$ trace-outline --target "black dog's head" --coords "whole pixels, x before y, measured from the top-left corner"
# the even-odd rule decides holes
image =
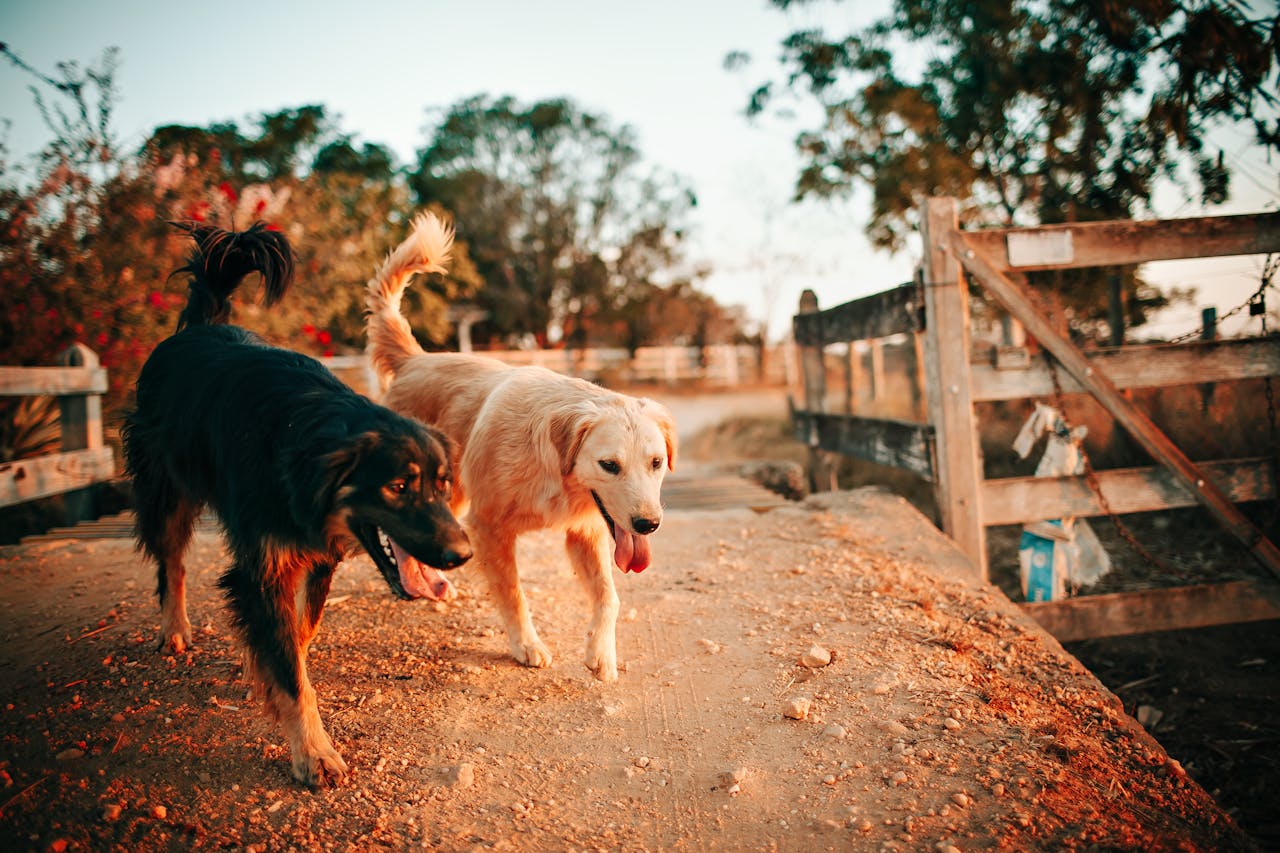
[[[368,553],[394,593],[403,598],[443,598],[450,586],[435,569],[452,569],[465,563],[473,555],[469,540],[448,506],[452,487],[450,449],[445,436],[414,421],[397,417],[393,428],[382,428],[363,433],[333,458],[336,486],[330,518],[343,526]]]

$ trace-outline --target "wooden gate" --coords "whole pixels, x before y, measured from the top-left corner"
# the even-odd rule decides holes
[[[848,413],[839,416],[824,411],[812,352],[843,337],[839,317],[868,300],[794,318],[805,381],[805,409],[795,412],[796,435],[809,441],[818,464],[824,451],[835,451],[894,464],[883,451],[906,443],[905,466],[934,481],[942,525],[985,579],[987,572],[986,527],[1058,518],[1102,515],[1105,505],[1120,514],[1200,504],[1251,552],[1272,578],[1280,577],[1280,551],[1237,508],[1234,502],[1275,499],[1274,459],[1260,458],[1194,463],[1122,392],[1128,389],[1280,376],[1280,339],[1274,337],[1203,344],[1148,346],[1084,353],[1039,313],[1019,277],[1024,272],[1280,251],[1280,213],[1150,222],[1117,221],[1017,229],[960,230],[955,199],[930,199],[923,214],[924,257],[917,284],[869,298],[910,306],[907,324],[920,342],[928,424],[886,426]],[[984,479],[974,404],[1054,394],[1054,380],[1046,363],[1024,359],[1014,368],[973,362],[967,275],[979,283],[1054,358],[1063,393],[1090,393],[1160,465],[1098,472],[1096,493],[1082,477]],[[1268,580],[1083,597],[1026,606],[1061,640],[1280,617],[1280,587]],[[848,327],[867,338],[889,327]],[[908,331],[900,320],[892,331]]]

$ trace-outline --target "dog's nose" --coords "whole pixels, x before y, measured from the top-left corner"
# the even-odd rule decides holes
[[[452,549],[446,549],[442,555],[444,564],[440,568],[447,569],[452,569],[465,563],[472,557],[473,553],[472,549],[468,543]]]
[[[657,530],[660,524],[660,519],[652,519],[641,517],[633,517],[632,522],[632,526],[636,533],[643,535],[647,535]]]

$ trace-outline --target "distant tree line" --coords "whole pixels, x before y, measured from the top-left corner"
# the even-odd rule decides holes
[[[321,355],[364,350],[362,286],[387,252],[403,239],[413,214],[427,208],[456,221],[458,240],[450,274],[415,283],[406,296],[405,311],[424,346],[441,349],[455,344],[448,307],[464,303],[485,317],[470,334],[479,346],[706,344],[741,340],[744,319],[697,288],[702,271],[690,269],[683,254],[693,193],[677,176],[645,166],[632,131],[559,98],[523,106],[510,98],[474,97],[438,112],[414,164],[402,165],[384,145],[357,142],[322,105],[304,105],[238,122],[158,127],[138,150],[122,150],[112,131],[117,52],[111,48],[87,67],[70,61],[45,75],[2,44],[0,52],[31,77],[33,96],[52,138],[32,165],[20,169],[0,147],[0,350],[7,365],[50,364],[61,349],[78,340],[96,350],[111,373],[110,405],[122,404],[138,369],[157,341],[170,333],[186,294],[183,281],[168,278],[190,248],[169,220],[197,220],[239,229],[261,219],[287,233],[299,257],[299,280],[290,297],[267,313],[244,293],[235,318],[283,345]]]

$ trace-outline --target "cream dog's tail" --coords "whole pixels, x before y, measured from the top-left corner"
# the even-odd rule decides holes
[[[454,229],[429,212],[415,217],[411,234],[390,254],[367,285],[366,303],[368,352],[373,366],[384,389],[407,359],[425,352],[414,338],[409,324],[401,313],[401,297],[412,276],[424,272],[446,272],[454,237]]]

